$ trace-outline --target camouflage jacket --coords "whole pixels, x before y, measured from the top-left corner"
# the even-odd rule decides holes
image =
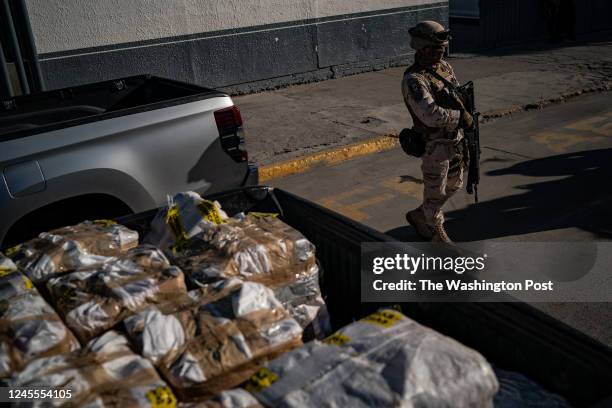
[[[425,135],[427,141],[457,142],[464,136],[458,127],[460,115],[459,106],[453,99],[444,83],[428,72],[426,68],[416,62],[405,71],[402,84],[402,91],[405,103],[412,117],[415,129]],[[435,67],[431,67],[440,75],[453,84],[459,84],[449,63],[443,60]]]

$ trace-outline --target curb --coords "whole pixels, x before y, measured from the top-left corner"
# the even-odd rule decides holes
[[[390,150],[399,146],[398,136],[393,134],[386,134],[364,141],[304,156],[299,157],[295,159],[263,166],[259,167],[259,181],[262,182],[303,172],[316,166],[331,165],[337,164],[355,158],[379,152]]]
[[[360,142],[303,156],[282,162],[264,165],[259,168],[259,181],[263,182],[304,172],[316,166],[333,165],[355,158],[371,154],[390,150],[399,146],[398,134],[385,134]],[[553,104],[564,103],[582,95],[612,91],[612,80],[599,85],[575,91],[567,92],[559,96],[537,102],[511,108],[507,110],[483,112],[480,123],[484,124],[496,119],[507,117],[519,112],[541,109]]]
[[[607,92],[612,91],[612,81],[607,81],[595,86],[578,90],[566,92],[558,96],[523,105],[524,106],[516,106],[510,109],[486,112],[482,114],[480,123],[486,123],[493,120],[510,116],[516,113],[542,109],[550,105],[568,102],[580,96],[585,95]]]

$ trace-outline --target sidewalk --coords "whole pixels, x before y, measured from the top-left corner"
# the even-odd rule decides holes
[[[265,167],[283,162],[357,143],[348,149],[343,149],[344,155],[351,155],[352,150],[369,152],[387,148],[379,136],[398,133],[401,129],[412,124],[402,98],[400,86],[405,66],[315,83],[290,87],[273,91],[236,97],[235,101],[240,107],[244,118],[250,157]],[[475,80],[477,103],[485,121],[508,115],[521,110],[538,108],[549,103],[556,103],[583,93],[612,90],[612,41],[598,44],[580,45],[548,50],[536,50],[515,52],[511,49],[487,55],[454,55],[449,59],[460,81]],[[364,150],[361,142],[368,144]]]

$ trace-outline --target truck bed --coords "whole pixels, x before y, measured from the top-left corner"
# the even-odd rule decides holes
[[[404,314],[479,351],[494,365],[500,368],[519,372],[531,378],[547,389],[565,397],[575,406],[609,406],[612,389],[612,349],[584,335],[524,303],[405,303],[398,305]],[[300,231],[316,245],[317,256],[323,268],[322,287],[335,330],[379,308],[382,304],[360,303],[360,242],[392,242],[392,238],[336,213],[285,191],[266,187],[251,187],[208,196],[209,199],[218,200],[229,215],[251,211],[279,213],[282,220]],[[157,211],[153,210],[117,220],[123,224],[139,231],[142,236],[147,233],[149,223]]]
[[[193,101],[224,94],[214,90],[181,82],[148,75],[142,75],[113,80],[16,97],[2,102],[0,106],[0,141],[94,121]]]

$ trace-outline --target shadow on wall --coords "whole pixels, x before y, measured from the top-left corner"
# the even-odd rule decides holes
[[[612,149],[601,149],[554,156],[540,159],[525,161],[506,168],[489,172],[486,176],[522,175],[532,177],[561,177],[557,180],[540,182],[516,187],[525,191],[520,194],[507,196],[471,205],[464,209],[446,213],[446,226],[449,233],[457,242],[466,242],[569,228],[578,228],[592,233],[602,239],[612,239],[612,160]],[[402,240],[418,240],[410,227],[403,227],[386,232],[390,235]]]

